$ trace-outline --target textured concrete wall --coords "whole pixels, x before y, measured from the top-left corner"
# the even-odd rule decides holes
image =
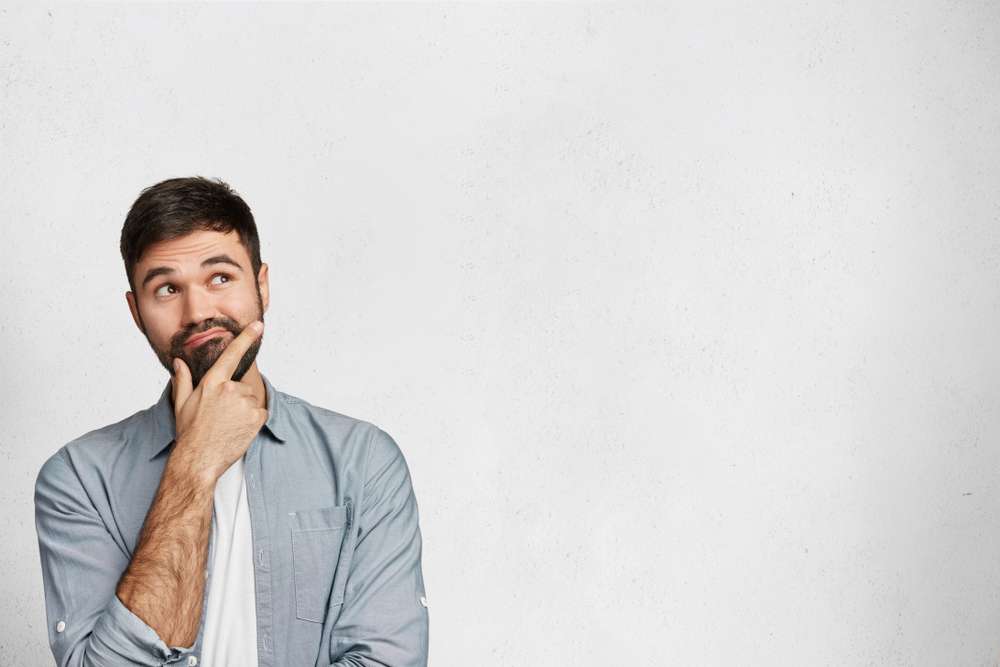
[[[161,6],[7,5],[0,9],[0,328],[2,432],[0,436],[0,665],[49,665],[31,494],[39,464],[64,442],[154,403],[166,376],[129,317],[117,241],[126,210],[142,188],[170,176],[199,174],[227,179],[254,207],[271,273],[272,301],[260,365],[279,388],[326,407],[375,422],[392,434],[408,457],[421,512],[431,625],[431,665],[986,665],[1000,658],[1000,361],[995,330],[1000,318],[1000,14],[995,3],[690,3],[649,7],[573,4]]]

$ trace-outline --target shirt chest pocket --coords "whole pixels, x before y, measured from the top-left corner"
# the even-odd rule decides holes
[[[292,562],[296,618],[304,620],[323,623],[328,608],[343,602],[347,575],[345,554],[352,521],[351,502],[349,498],[343,505],[295,511],[290,513]]]

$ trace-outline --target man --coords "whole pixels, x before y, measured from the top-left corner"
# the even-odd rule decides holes
[[[43,464],[35,483],[35,507],[50,644],[58,666],[154,665],[295,667],[426,666],[429,617],[422,574],[418,510],[407,465],[394,439],[373,424],[324,409],[276,389],[256,366],[269,297],[267,264],[261,263],[257,230],[249,206],[223,182],[196,177],[166,180],[143,191],[128,213],[121,235],[121,250],[130,287],[126,299],[134,321],[171,377],[156,404],[119,422],[88,432],[63,446]]]

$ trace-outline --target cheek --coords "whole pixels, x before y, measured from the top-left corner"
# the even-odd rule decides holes
[[[238,294],[228,294],[225,299],[219,303],[220,312],[241,326],[248,324],[258,317],[258,305],[256,292],[252,289],[248,290],[240,290]]]
[[[154,325],[147,322],[147,334],[153,343],[157,348],[165,350],[171,348],[173,336],[177,333],[178,329],[176,326],[168,325],[161,323]]]
[[[165,307],[154,313],[143,312],[143,318],[147,335],[154,347],[160,350],[168,350],[172,347],[174,339],[182,329],[182,318],[179,311],[172,307]]]

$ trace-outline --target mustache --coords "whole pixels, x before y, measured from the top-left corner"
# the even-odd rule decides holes
[[[212,329],[223,329],[229,332],[235,336],[239,335],[242,329],[236,322],[230,321],[215,321],[206,323],[197,328],[179,332],[172,338],[172,348],[179,349],[183,349],[186,342],[193,336],[203,333]]]
[[[214,348],[211,344],[190,349],[186,342],[191,337],[212,329],[221,329],[229,332],[235,339],[243,330],[237,321],[217,319],[207,322],[201,323],[196,327],[182,330],[172,337],[167,355],[171,358],[178,357],[187,361],[189,366],[197,360],[207,354],[211,354]]]

